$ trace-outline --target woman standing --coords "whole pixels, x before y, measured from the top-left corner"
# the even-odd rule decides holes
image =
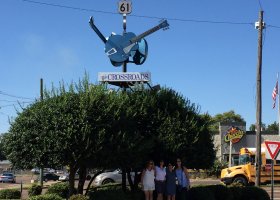
[[[153,161],[149,161],[146,166],[146,169],[143,170],[141,178],[141,183],[143,187],[143,190],[145,194],[145,200],[153,200],[153,192],[155,189],[155,178],[154,163]]]
[[[176,199],[185,200],[187,199],[187,192],[190,186],[190,183],[187,168],[183,166],[182,167],[181,159],[177,158],[177,167],[175,171],[176,172],[177,182],[178,180],[176,195]]]
[[[174,170],[173,166],[170,162],[168,165],[168,168],[166,170],[166,190],[167,200],[175,200],[176,188],[176,174]]]
[[[163,196],[165,189],[165,184],[166,172],[166,168],[164,166],[164,161],[162,160],[160,160],[159,166],[156,166],[155,169],[155,175],[156,173],[155,180],[155,187],[157,194],[157,200],[163,200]]]

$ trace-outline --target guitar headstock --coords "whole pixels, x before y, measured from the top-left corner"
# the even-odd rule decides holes
[[[164,30],[165,30],[169,29],[169,25],[167,21],[168,20],[161,20],[159,26],[161,28]]]

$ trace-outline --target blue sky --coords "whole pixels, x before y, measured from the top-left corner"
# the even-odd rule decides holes
[[[247,122],[247,128],[256,121],[256,76],[258,37],[258,31],[253,27],[258,18],[260,4],[264,11],[264,20],[268,26],[264,32],[262,83],[262,121],[266,124],[270,124],[277,120],[277,111],[272,109],[272,101],[271,94],[276,81],[276,76],[280,66],[279,56],[280,48],[280,2],[276,0],[264,1],[252,0],[248,1],[240,0],[231,1],[219,0],[210,1],[206,0],[163,0],[159,1],[143,0],[132,0],[132,15],[127,16],[127,31],[139,34],[158,24],[158,18],[167,18],[171,28],[165,32],[161,30],[151,35],[146,38],[149,46],[149,54],[145,63],[140,66],[128,64],[128,72],[152,72],[152,83],[173,88],[194,103],[200,106],[201,113],[207,112],[212,115],[233,110],[244,118]],[[122,34],[122,15],[116,14],[118,0],[35,0],[34,1],[81,9],[70,9],[39,4],[30,1],[16,0],[0,0],[0,65],[1,69],[0,88],[0,133],[8,131],[9,127],[8,118],[16,117],[15,108],[19,109],[17,100],[24,106],[40,96],[40,78],[44,78],[44,86],[49,89],[52,83],[57,86],[62,79],[66,83],[75,82],[84,77],[85,70],[89,74],[91,82],[97,83],[97,72],[120,72],[122,68],[112,66],[104,52],[104,44],[90,28],[88,24],[89,17],[93,16],[96,24],[102,33],[107,37],[113,32]],[[212,22],[228,22],[230,23],[210,23]],[[198,21],[209,21],[204,24]],[[242,23],[237,25],[230,22]]]

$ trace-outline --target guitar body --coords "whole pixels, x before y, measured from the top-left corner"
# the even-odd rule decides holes
[[[129,58],[131,50],[132,51],[134,51],[138,49],[138,44],[136,43],[131,43],[131,41],[129,41],[137,35],[133,34],[135,33],[129,32],[122,35],[111,35],[105,44],[105,52],[112,62],[121,63],[125,61]]]

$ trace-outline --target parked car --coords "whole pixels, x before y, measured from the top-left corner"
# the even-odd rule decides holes
[[[32,168],[34,169],[31,169],[31,173],[32,172],[35,174],[39,174],[40,173],[40,169],[36,168]]]
[[[47,173],[43,174],[43,181],[47,182],[48,181],[52,180],[55,181],[59,180],[59,176],[53,173]],[[38,178],[39,180],[39,175]]]
[[[8,182],[15,183],[16,181],[16,177],[13,173],[7,172],[3,173],[0,177],[0,182]]]
[[[122,171],[120,169],[116,169],[114,170],[107,170],[103,173],[100,174],[94,179],[93,184],[96,186],[98,186],[110,183],[121,183],[122,181]],[[131,175],[132,181],[134,178],[134,176],[132,172]],[[128,181],[127,182],[128,184]]]
[[[69,175],[68,174],[64,174],[59,176],[59,181],[69,181]]]

